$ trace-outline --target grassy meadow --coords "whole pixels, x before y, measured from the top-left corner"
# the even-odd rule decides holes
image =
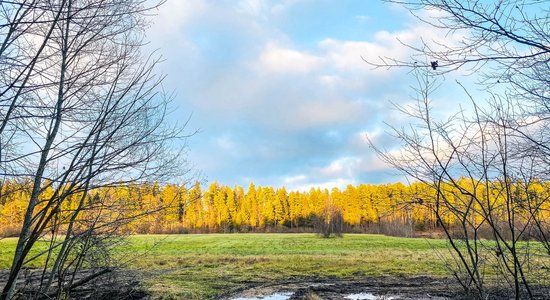
[[[143,270],[169,271],[149,281],[147,286],[150,291],[167,295],[194,297],[199,298],[242,287],[248,284],[303,280],[322,277],[355,278],[363,276],[402,275],[416,275],[427,274],[435,276],[444,276],[446,271],[443,264],[438,262],[437,248],[444,254],[446,241],[440,240],[407,239],[375,235],[347,235],[343,238],[322,239],[312,234],[211,234],[205,235],[151,236],[133,236],[129,244],[121,250],[121,254],[146,253],[138,260],[131,263],[131,267]]]
[[[204,235],[139,235],[129,237],[125,245],[118,248],[115,256],[129,268],[142,276],[144,288],[159,298],[179,298],[202,299],[224,294],[250,285],[324,278],[357,279],[365,276],[400,275],[412,276],[416,275],[445,276],[447,271],[438,256],[447,254],[446,241],[391,237],[379,235],[348,234],[341,238],[324,239],[312,234],[206,234]],[[15,246],[16,238],[0,240],[0,269],[7,269]]]
[[[367,234],[347,234],[342,238],[322,238],[314,234],[261,234],[200,234],[178,235],[136,235],[128,237],[113,253],[114,258],[124,266],[125,272],[130,278],[139,280],[143,288],[156,299],[207,299],[229,294],[248,287],[289,282],[341,279],[358,280],[369,277],[392,276],[428,276],[437,278],[450,277],[444,261],[450,258],[447,240],[441,239],[406,238]],[[0,269],[8,269],[17,240],[13,238],[0,239]],[[32,251],[36,253],[46,247],[47,241],[40,241]],[[36,261],[35,265],[42,265],[45,261]],[[495,274],[486,269],[487,275]]]

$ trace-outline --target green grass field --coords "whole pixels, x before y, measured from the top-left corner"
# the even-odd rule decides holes
[[[171,299],[206,299],[234,292],[246,287],[286,282],[311,281],[322,280],[334,278],[339,279],[360,280],[367,277],[390,276],[411,276],[450,277],[445,262],[451,261],[447,241],[439,239],[404,238],[362,234],[347,234],[342,238],[333,238],[325,239],[313,234],[213,234],[191,235],[137,235],[128,237],[122,245],[116,248],[113,255],[125,268],[125,274],[136,275],[142,285],[154,298]],[[16,243],[16,238],[0,239],[0,269],[8,269]],[[31,255],[46,247],[46,241],[36,243]],[[491,276],[491,268],[486,268],[486,275]],[[37,260],[34,264],[41,265],[44,261]],[[535,281],[538,276],[533,272]],[[538,263],[533,261],[534,267]]]
[[[411,239],[372,235],[347,234],[342,238],[323,239],[313,234],[209,234],[207,235],[146,235],[130,236],[127,244],[120,248],[115,255],[131,269],[144,275],[143,287],[159,298],[175,298],[204,299],[232,291],[256,283],[267,283],[324,278],[357,279],[365,276],[400,275],[412,276],[416,275],[445,276],[447,271],[439,256],[447,254],[446,241],[442,240]],[[0,268],[8,268],[16,239],[5,239],[0,242]]]

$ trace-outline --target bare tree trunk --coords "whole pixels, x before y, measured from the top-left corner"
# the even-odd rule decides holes
[[[449,36],[460,34],[461,42],[454,46],[445,42],[421,40],[419,46],[407,45],[413,52],[410,58],[404,60],[383,56],[378,62],[368,61],[372,66],[388,68],[403,67],[413,69],[419,82],[417,107],[397,107],[403,114],[415,122],[410,129],[390,128],[393,134],[404,146],[400,154],[390,155],[379,148],[379,153],[384,160],[409,176],[431,186],[438,195],[436,202],[436,216],[450,242],[460,267],[466,271],[466,282],[471,281],[477,288],[479,298],[483,298],[487,291],[482,285],[481,263],[493,262],[502,281],[517,299],[536,297],[531,282],[537,274],[525,263],[531,261],[531,255],[548,255],[548,228],[541,216],[541,208],[548,206],[548,197],[537,198],[534,186],[539,182],[547,182],[550,178],[547,171],[550,167],[550,146],[549,65],[550,14],[544,3],[536,0],[483,2],[460,0],[416,0],[410,1],[386,0],[405,6],[423,22],[445,32]],[[472,111],[459,110],[456,115],[445,120],[433,120],[430,112],[435,108],[427,104],[428,95],[435,93],[434,83],[440,76],[467,67],[472,72],[478,72],[480,81],[475,88],[488,91],[490,99],[477,99],[467,92],[471,88],[460,85],[471,102]],[[532,230],[547,250],[544,254],[528,243],[524,245],[521,241],[530,238]],[[451,231],[457,225],[464,237],[465,253],[455,244],[456,238]],[[492,236],[493,242],[484,242],[478,235],[479,229],[488,230]],[[444,216],[450,213],[456,220],[454,224],[445,224]],[[414,13],[426,9],[439,12],[432,16]],[[480,247],[493,249],[493,251],[480,251]]]
[[[32,180],[28,204],[7,283],[3,288],[0,299],[12,299],[18,291],[17,283],[20,271],[25,265],[45,254],[47,263],[43,266],[38,286],[22,287],[31,291],[37,297],[54,294],[60,297],[75,286],[89,282],[79,278],[81,269],[90,267],[89,256],[98,254],[93,251],[105,251],[103,264],[109,264],[109,240],[116,241],[119,227],[151,212],[135,213],[106,196],[100,196],[103,188],[126,183],[181,178],[188,171],[182,151],[186,137],[183,127],[168,124],[166,118],[169,99],[157,90],[164,77],[153,74],[158,58],[144,59],[140,52],[148,12],[159,5],[146,0],[57,0],[48,2],[21,0],[11,2],[4,7],[10,23],[0,29],[0,68],[14,71],[0,73],[0,176],[17,180]],[[46,235],[50,235],[49,249],[34,256],[28,256],[35,242]],[[27,44],[27,35],[44,35],[44,40]],[[11,146],[25,143],[32,146],[20,149]],[[20,62],[12,67],[8,63]],[[70,202],[77,204],[72,209]]]
[[[42,150],[40,160],[34,179],[33,188],[21,229],[12,264],[10,275],[2,293],[2,295],[6,294],[6,299],[10,299],[14,296],[15,290],[15,285],[21,268],[23,264],[23,259],[25,255],[25,248],[30,248],[26,245],[31,241],[29,240],[34,213],[42,187],[42,182],[44,173],[50,152],[51,148],[59,130],[62,119],[63,104],[65,97],[64,93],[67,55],[68,53],[69,31],[72,0],[68,0],[66,14],[65,31],[62,39],[61,62],[61,67],[59,71],[60,76],[59,83],[55,117],[52,121],[52,126]]]

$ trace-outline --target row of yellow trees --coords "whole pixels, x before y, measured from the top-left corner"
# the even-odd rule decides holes
[[[316,221],[326,219],[328,211],[339,213],[348,229],[361,230],[380,223],[405,225],[418,230],[430,230],[436,228],[438,223],[436,213],[440,215],[445,223],[451,224],[457,220],[457,210],[465,200],[460,190],[450,190],[445,198],[447,202],[439,202],[430,185],[419,183],[405,185],[401,183],[389,184],[361,184],[357,186],[348,185],[345,189],[311,189],[307,192],[289,191],[284,188],[262,187],[251,183],[246,190],[240,186],[229,187],[215,182],[204,189],[199,182],[190,187],[173,184],[160,185],[156,183],[122,184],[93,191],[88,197],[88,203],[97,203],[97,205],[88,205],[92,210],[109,209],[111,214],[133,216],[140,215],[137,221],[124,225],[123,230],[132,233],[178,232],[187,231],[196,232],[263,231],[280,231],[313,227]],[[6,180],[2,185],[0,200],[0,234],[16,234],[16,230],[23,220],[23,213],[30,195],[30,182],[17,182]],[[518,203],[536,194],[538,199],[548,199],[550,184],[544,183],[530,184],[528,193],[521,192],[518,184]],[[493,185],[488,192],[479,188],[478,193],[485,193],[488,200],[493,202],[493,209],[499,209],[499,200],[498,185]],[[68,201],[60,210],[60,215],[68,214],[73,210],[81,195],[74,194],[75,201]],[[549,207],[547,200],[539,208],[541,214],[548,213]],[[471,218],[475,223],[477,207],[470,207]],[[472,183],[461,179],[461,184],[470,191]],[[48,197],[47,190],[42,197]]]

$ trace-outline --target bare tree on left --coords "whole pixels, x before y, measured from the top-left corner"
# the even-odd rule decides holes
[[[91,267],[93,253],[107,243],[120,226],[138,217],[127,209],[132,199],[124,203],[113,202],[108,194],[99,192],[101,188],[132,182],[152,180],[161,181],[183,175],[188,171],[182,146],[187,136],[183,131],[185,124],[173,124],[167,119],[170,100],[159,88],[163,78],[154,72],[159,59],[141,53],[148,17],[161,3],[142,0],[15,0],[0,2],[0,179],[19,180],[29,188],[29,199],[9,275],[0,295],[1,300],[22,296],[57,298],[67,297],[76,286],[108,272],[108,263],[89,272],[85,278],[78,277],[79,270]],[[39,257],[44,262],[36,283],[31,287],[18,287],[18,281],[25,266]],[[48,249],[38,254],[30,252],[38,240],[47,241]]]

